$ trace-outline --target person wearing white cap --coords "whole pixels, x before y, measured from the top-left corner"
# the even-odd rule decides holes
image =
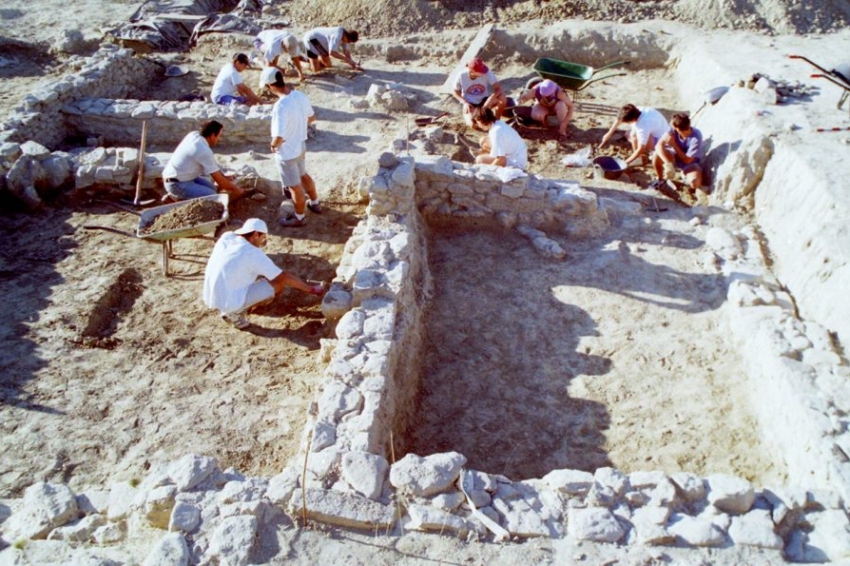
[[[266,223],[258,218],[248,218],[239,229],[224,233],[215,244],[205,270],[203,294],[204,303],[211,309],[218,309],[226,320],[242,331],[250,325],[246,315],[249,309],[270,302],[288,287],[319,296],[324,295],[324,287],[319,284],[311,286],[298,277],[279,268],[261,249],[266,244],[268,231]]]
[[[574,112],[574,105],[567,93],[551,80],[545,79],[537,84],[521,95],[518,101],[519,105],[531,100],[536,100],[531,109],[531,118],[545,126],[550,115],[557,116],[559,134],[562,138],[566,136],[567,128]]]
[[[269,67],[274,67],[283,72],[283,68],[279,67],[278,60],[281,54],[287,53],[296,71],[299,80],[304,81],[301,63],[307,61],[306,50],[304,46],[298,38],[288,31],[273,29],[260,32],[254,40],[254,47],[261,52],[265,65]]]
[[[306,208],[319,215],[323,212],[312,177],[306,172],[306,142],[309,124],[315,121],[315,115],[307,97],[302,93],[286,85],[281,72],[273,67],[267,67],[263,72],[263,82],[279,99],[272,108],[270,149],[274,152],[282,187],[286,197],[287,189],[293,200],[294,206],[294,214],[280,217],[279,222],[284,227],[300,227],[306,224]]]

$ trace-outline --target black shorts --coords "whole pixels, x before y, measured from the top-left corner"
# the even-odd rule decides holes
[[[321,43],[318,39],[312,38],[309,43],[310,45],[307,50],[307,56],[311,59],[316,59],[320,56],[324,57],[331,55],[328,51]]]

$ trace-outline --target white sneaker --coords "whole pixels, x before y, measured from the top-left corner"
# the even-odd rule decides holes
[[[231,324],[239,330],[244,330],[251,324],[243,312],[236,313],[222,314],[222,318],[227,322]]]

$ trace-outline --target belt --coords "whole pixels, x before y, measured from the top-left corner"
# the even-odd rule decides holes
[[[167,178],[166,177],[165,182],[174,183],[180,182],[178,178]]]

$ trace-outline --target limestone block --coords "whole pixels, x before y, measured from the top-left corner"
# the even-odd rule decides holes
[[[617,469],[608,467],[598,468],[594,474],[594,481],[600,485],[611,488],[615,494],[620,495],[623,493],[628,484],[628,480],[627,476]]]
[[[541,513],[542,509],[538,501],[534,506],[528,501],[522,498],[507,500],[497,496],[492,499],[492,506],[503,518],[502,524],[512,535],[522,537],[557,537],[563,534],[556,530],[558,526],[552,520],[551,513]]]
[[[50,155],[50,150],[35,141],[27,141],[20,145],[20,149],[23,155],[27,155],[40,160]]]
[[[399,190],[403,188],[411,190],[414,188],[415,172],[413,160],[409,158],[404,158],[399,164],[391,173],[390,180],[393,190]]]
[[[535,250],[544,258],[556,260],[562,260],[567,256],[566,252],[558,243],[551,239],[546,237],[537,237],[532,240],[532,244]]]
[[[192,533],[196,528],[200,521],[200,511],[196,506],[186,502],[181,501],[177,501],[174,506],[171,512],[168,523],[168,530],[173,532],[176,531],[187,533]]]
[[[121,520],[129,515],[132,505],[137,490],[126,482],[120,482],[112,485],[110,491],[108,509],[108,519],[113,522]]]
[[[139,103],[132,109],[130,114],[132,118],[141,120],[151,118],[156,114],[156,103],[147,101],[144,101]]]
[[[765,548],[780,549],[784,546],[783,540],[774,532],[774,525],[768,510],[754,509],[744,515],[732,517],[728,532],[729,536],[734,543]]]
[[[673,513],[667,526],[668,531],[678,537],[685,543],[691,546],[702,547],[712,547],[724,545],[726,537],[722,530],[716,525],[710,521],[704,518],[697,518],[682,514],[677,513]]]
[[[708,491],[707,498],[709,503],[720,510],[735,515],[746,513],[752,506],[755,500],[755,493],[751,483],[739,477],[723,474],[716,474],[707,477],[705,481]]]
[[[361,529],[389,528],[395,521],[396,510],[394,505],[384,505],[357,495],[343,493],[336,491],[312,488],[307,488],[306,493],[306,508],[308,518],[330,524]],[[304,505],[301,490],[296,490],[291,499],[288,510],[291,516],[301,516]]]
[[[43,189],[51,190],[60,188],[70,182],[72,177],[72,162],[61,154],[52,154],[43,159],[40,164],[43,170],[41,176],[36,179],[36,188]]]
[[[300,476],[298,470],[292,467],[288,467],[282,472],[274,476],[269,480],[269,484],[266,493],[266,498],[274,504],[284,507],[287,505],[294,491],[299,486]]]
[[[250,501],[246,502],[236,502],[222,505],[218,507],[219,515],[222,518],[237,516],[251,516],[259,518],[261,515],[266,503],[262,501]]]
[[[568,534],[578,539],[596,542],[617,542],[624,536],[625,531],[611,511],[605,508],[592,507],[583,509],[575,508],[569,509],[568,528]]]
[[[169,475],[179,491],[186,491],[190,490],[206,479],[214,470],[218,469],[218,463],[216,459],[211,457],[192,454],[191,453],[172,463],[169,468]]]
[[[675,472],[670,475],[670,479],[676,487],[678,487],[682,494],[689,503],[703,499],[705,496],[705,485],[700,477],[689,472]]]
[[[665,526],[669,516],[669,509],[665,507],[643,507],[635,510],[630,520],[633,526],[634,532],[634,538],[633,542],[643,545],[670,545],[675,543],[676,537],[667,530]]]
[[[76,496],[78,510],[86,515],[93,514],[106,514],[109,502],[110,492],[105,490],[88,490],[81,493]]]
[[[433,497],[431,501],[431,505],[436,508],[446,511],[454,511],[460,507],[466,500],[464,494],[459,491],[449,493],[442,493]],[[483,493],[486,497],[486,503],[476,504],[476,508],[488,505],[491,499],[487,492],[480,490],[476,490],[476,493],[481,494]]]
[[[836,562],[850,559],[850,527],[846,513],[842,510],[828,509],[823,511],[806,514],[806,520],[814,529],[808,533],[806,544],[807,555],[821,555],[826,560],[817,561],[831,561]]]
[[[257,501],[263,498],[268,485],[268,480],[261,478],[250,478],[242,481],[236,480],[228,481],[221,490],[218,495],[218,499],[221,504],[237,502]]]
[[[346,414],[357,411],[362,407],[363,399],[359,392],[340,381],[332,380],[326,385],[318,403],[319,407],[318,417],[320,421],[324,421],[330,423],[336,423]]]
[[[144,561],[142,566],[188,566],[190,557],[190,552],[186,541],[182,535],[178,533],[169,533],[158,540]]]
[[[611,199],[603,197],[598,199],[600,208],[608,214],[611,214],[623,217],[624,216],[635,216],[643,213],[643,206],[638,202],[627,201],[618,199]]]
[[[120,542],[126,537],[126,522],[122,520],[119,522],[111,522],[96,529],[92,535],[92,539],[98,544],[105,545]]]
[[[553,489],[565,494],[581,496],[587,493],[594,482],[594,475],[585,471],[566,469],[551,471],[543,477],[543,480]]]
[[[351,260],[353,265],[359,269],[375,269],[387,266],[395,257],[388,241],[383,239],[379,240],[367,240],[355,250]]]
[[[4,142],[0,144],[0,161],[7,163],[12,163],[18,159],[22,153],[21,145],[13,142]]]
[[[706,244],[719,256],[725,260],[733,260],[740,256],[742,252],[741,244],[735,236],[726,230],[718,227],[711,227],[706,234]]]
[[[411,503],[406,506],[410,519],[405,525],[405,529],[410,530],[452,532],[464,537],[469,528],[467,522],[462,518],[451,513],[430,506]]]
[[[389,466],[385,458],[378,455],[362,452],[347,452],[342,459],[342,477],[354,491],[369,499],[376,500],[380,497],[387,471]]]
[[[245,566],[249,564],[250,554],[256,538],[258,523],[257,518],[251,515],[238,515],[223,519],[214,532],[210,540],[209,546],[204,558],[216,560],[221,563],[236,566]]]
[[[97,528],[106,524],[106,517],[100,514],[91,514],[74,523],[57,528],[51,531],[47,538],[50,540],[62,540],[74,542],[86,542],[90,539]]]
[[[436,494],[443,491],[457,480],[461,468],[466,462],[466,457],[456,452],[449,452],[430,455],[424,458],[414,454],[408,454],[392,466],[390,472],[390,482],[398,490],[420,496],[427,496]]]
[[[38,482],[28,487],[25,491],[21,505],[4,524],[4,533],[8,540],[16,540],[20,538],[33,539],[44,539],[52,529],[63,525],[76,518],[77,514],[77,505],[74,493],[66,485]]]
[[[33,207],[37,207],[41,205],[42,201],[35,189],[36,179],[43,174],[41,166],[35,158],[29,155],[24,154],[17,159],[6,175],[6,184],[8,192],[16,198],[28,206]]]
[[[145,504],[145,512],[150,525],[156,528],[167,529],[169,522],[175,503],[175,497],[177,493],[177,488],[171,485],[154,488],[148,493]]]
[[[336,428],[333,424],[323,421],[319,421],[315,423],[312,436],[311,451],[315,453],[320,452],[326,448],[333,445],[337,441]]]

